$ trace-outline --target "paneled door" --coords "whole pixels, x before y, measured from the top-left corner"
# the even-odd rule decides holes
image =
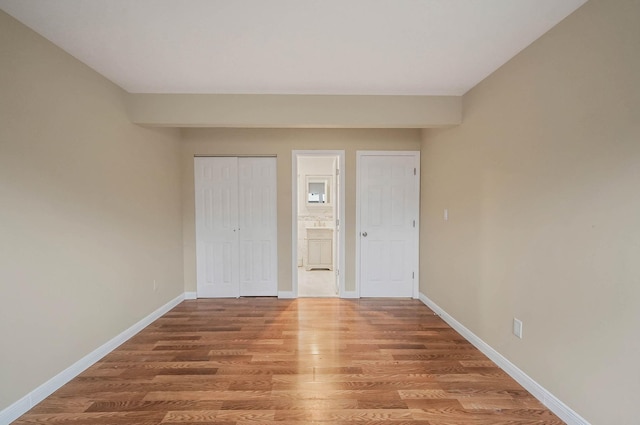
[[[198,297],[236,297],[240,296],[238,272],[239,265],[238,244],[238,158],[220,157],[195,158],[195,191],[196,237],[197,287]]]
[[[419,154],[415,152],[358,152],[358,168],[359,262],[360,297],[417,297],[418,235],[419,195]]]
[[[197,294],[200,297],[228,297],[277,295],[276,264],[276,181],[275,177],[276,163],[274,158],[198,157],[194,161],[195,183]]]
[[[276,191],[276,158],[239,158],[239,236],[240,296],[268,296],[277,295],[276,268],[277,248],[276,243],[277,231],[276,224],[277,220]]]

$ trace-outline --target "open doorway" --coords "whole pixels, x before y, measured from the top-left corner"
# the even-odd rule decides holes
[[[343,213],[342,177],[340,172],[344,159],[344,151],[293,151],[293,158],[293,222],[293,265],[294,293],[299,297],[340,297],[343,286],[340,271],[344,262],[342,256],[344,241],[341,225],[341,217]]]

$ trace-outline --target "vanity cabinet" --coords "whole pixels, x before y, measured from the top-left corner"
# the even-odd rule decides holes
[[[306,270],[318,269],[333,270],[333,229],[329,228],[307,228],[307,259]]]

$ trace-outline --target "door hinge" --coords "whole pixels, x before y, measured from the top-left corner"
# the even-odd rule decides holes
[[[340,220],[338,219],[336,219],[336,226],[339,226],[340,224]]]
[[[416,222],[417,221],[413,220],[413,225],[414,229],[416,226]]]
[[[414,172],[414,175],[417,175],[417,168],[414,167],[414,171],[413,169]]]
[[[336,169],[336,175],[340,175],[340,169]]]
[[[415,272],[412,272],[412,279],[415,279]]]

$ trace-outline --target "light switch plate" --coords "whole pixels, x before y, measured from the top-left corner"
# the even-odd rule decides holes
[[[513,331],[514,335],[518,337],[518,338],[522,338],[522,325],[523,327],[522,321],[516,318],[514,318],[513,321]]]

